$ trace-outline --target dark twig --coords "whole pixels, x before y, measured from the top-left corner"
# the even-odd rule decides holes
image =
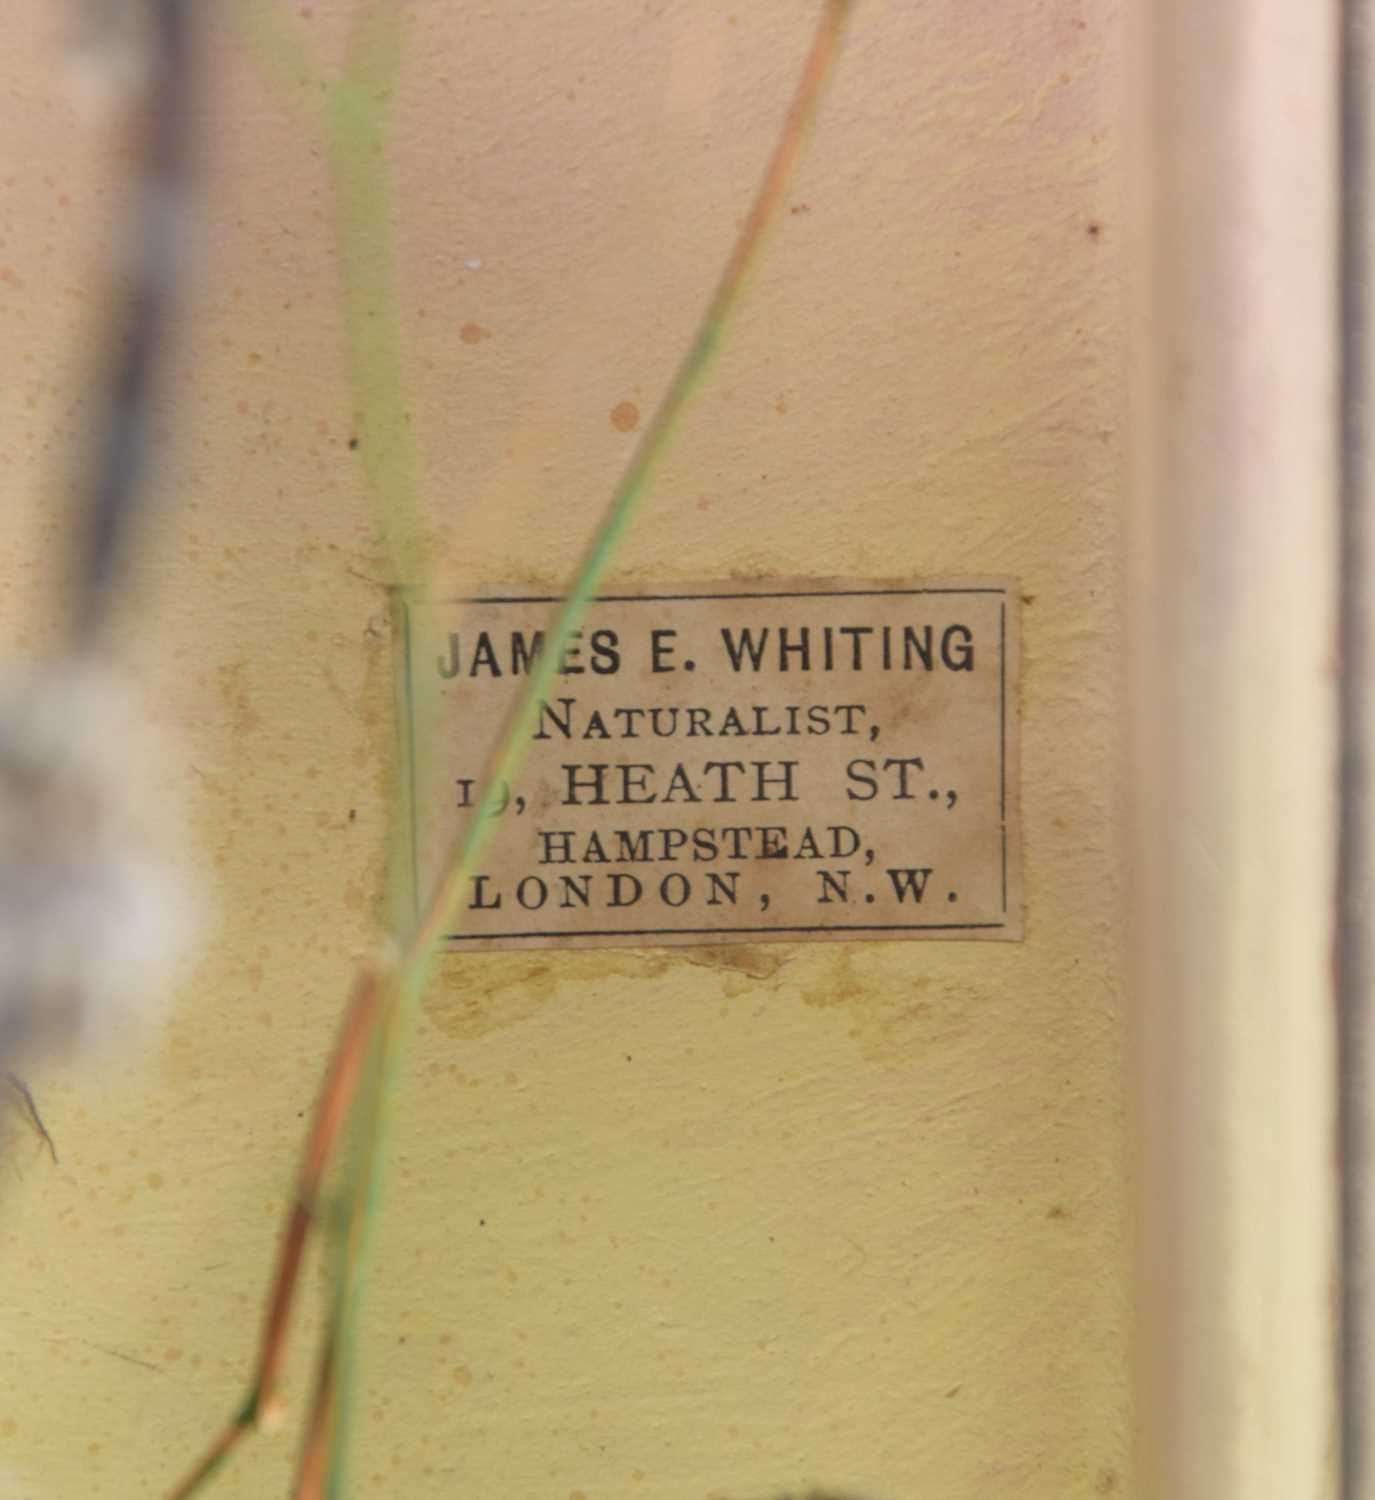
[[[270,1425],[279,1415],[276,1392],[308,1236],[315,1223],[322,1182],[341,1138],[352,1107],[376,1023],[384,980],[375,970],[365,969],[358,977],[315,1108],[272,1283],[253,1381],[245,1400],[192,1471],[173,1493],[172,1500],[190,1500],[218,1473],[238,1443],[259,1426]],[[319,1402],[310,1422],[312,1433],[328,1414]]]
[[[31,1124],[48,1147],[54,1164],[57,1164],[59,1160],[54,1141],[46,1125],[29,1086],[23,1078],[11,1071],[6,1071],[5,1080],[22,1101]]]

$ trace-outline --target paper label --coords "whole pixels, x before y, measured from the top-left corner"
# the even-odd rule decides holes
[[[610,592],[592,605],[562,658],[514,786],[499,789],[504,807],[451,927],[454,948],[660,946],[770,941],[1020,938],[1022,929],[1018,795],[1018,601],[1015,582],[910,583],[759,581]],[[401,604],[402,727],[410,744],[412,868],[418,899],[427,895],[475,807],[489,750],[552,624],[559,600],[514,587],[473,599]],[[428,703],[430,729],[416,742],[416,714]]]

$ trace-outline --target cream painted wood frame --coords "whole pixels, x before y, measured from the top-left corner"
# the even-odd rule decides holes
[[[1364,1420],[1341,1360],[1353,1244],[1339,1236],[1338,1044],[1334,984],[1339,812],[1338,591],[1343,302],[1338,248],[1343,206],[1340,8],[1326,0],[1159,0],[1136,14],[1138,221],[1136,483],[1130,546],[1135,593],[1134,903],[1138,1175],[1138,1282],[1142,1493],[1156,1500],[1289,1500],[1370,1496],[1369,1478],[1340,1463],[1344,1426]]]

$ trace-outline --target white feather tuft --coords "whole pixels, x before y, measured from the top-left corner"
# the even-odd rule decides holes
[[[190,941],[194,909],[185,880],[173,873],[173,819],[154,779],[158,758],[156,737],[114,675],[89,663],[66,665],[0,695],[0,1060],[6,1067],[33,1051],[79,1048],[145,1026],[167,988],[173,961]]]

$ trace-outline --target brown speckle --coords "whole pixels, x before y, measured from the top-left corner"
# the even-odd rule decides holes
[[[1095,1487],[1098,1494],[1105,1495],[1115,1493],[1118,1487],[1118,1473],[1114,1468],[1106,1467],[1099,1472]]]
[[[1056,1204],[1047,1209],[1046,1218],[1052,1220],[1065,1220],[1070,1218],[1070,1212],[1062,1205]]]
[[[613,408],[610,414],[610,419],[614,427],[623,432],[630,432],[638,426],[640,418],[639,408],[631,401],[622,401]]]
[[[1087,226],[1087,233],[1089,237],[1096,240],[1101,237],[1102,227],[1098,221],[1091,221]]]
[[[460,330],[460,338],[465,344],[474,345],[492,336],[490,330],[474,322],[469,322],[464,324]]]
[[[467,1388],[473,1384],[473,1375],[468,1365],[458,1365],[453,1368],[452,1373],[453,1378],[460,1387]]]
[[[255,732],[261,725],[261,717],[251,701],[247,688],[247,662],[242,660],[217,669],[217,675],[221,697],[229,713],[234,733],[241,735]]]

